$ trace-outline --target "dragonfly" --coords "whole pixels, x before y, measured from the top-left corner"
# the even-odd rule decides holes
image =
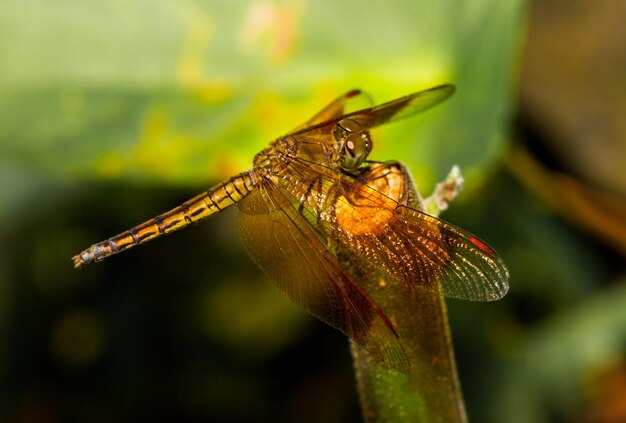
[[[377,162],[368,159],[373,147],[370,130],[384,124],[418,114],[446,100],[456,89],[451,85],[441,85],[376,106],[350,112],[350,108],[366,95],[360,90],[349,91],[332,102],[307,122],[289,133],[276,139],[254,157],[252,168],[236,175],[167,212],[90,247],[73,257],[74,266],[79,268],[208,218],[237,203],[239,207],[237,226],[242,243],[252,259],[291,300],[305,308],[309,313],[339,330],[385,365],[403,372],[409,371],[411,365],[397,330],[404,323],[395,319],[394,310],[383,310],[375,299],[382,295],[401,296],[418,289],[435,291],[446,297],[478,301],[498,300],[507,293],[509,273],[501,257],[484,241],[464,230],[428,214],[406,167],[399,162]],[[380,281],[373,285],[364,281]]]

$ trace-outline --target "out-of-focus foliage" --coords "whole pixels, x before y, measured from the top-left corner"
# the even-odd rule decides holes
[[[558,154],[563,167],[602,190],[612,192],[626,199],[626,179],[624,175],[626,162],[626,119],[621,118],[626,108],[626,76],[623,65],[626,54],[626,39],[624,35],[623,18],[626,14],[626,3],[619,0],[611,0],[599,3],[586,0],[550,0],[545,2],[538,2],[534,8],[525,57],[522,69],[521,89],[522,111],[524,118],[532,123],[545,137],[545,148],[552,154]]]
[[[0,421],[171,420],[177,417],[238,420],[359,421],[359,413],[346,338],[309,318],[279,294],[244,254],[235,236],[233,209],[195,228],[75,272],[68,258],[81,249],[177,204],[210,184],[250,165],[253,156],[269,141],[295,127],[340,93],[362,87],[378,102],[441,83],[454,83],[459,90],[447,103],[423,116],[377,130],[373,159],[397,159],[407,163],[425,192],[456,163],[467,177],[467,190],[443,217],[483,237],[502,254],[512,273],[510,294],[498,303],[447,302],[469,419],[478,422],[623,421],[626,392],[624,263],[620,231],[588,229],[626,221],[615,211],[609,219],[596,212],[593,226],[570,206],[567,223],[536,198],[562,198],[551,194],[552,173],[537,171],[506,145],[517,137],[509,136],[524,19],[521,1],[267,1],[240,2],[90,1],[67,0],[54,2],[6,0],[0,12]],[[578,130],[557,131],[571,120],[553,118],[572,88],[557,85],[572,68],[553,61],[558,77],[543,85],[521,73],[528,91],[522,101],[552,129],[517,138],[535,161],[579,176],[566,135],[546,151],[542,146],[556,134],[586,134]],[[549,45],[576,64],[591,61],[575,54],[603,49],[604,66],[618,68],[624,57],[618,38],[605,37],[584,47],[551,31],[533,39],[539,9],[535,8],[529,28],[533,47]],[[583,179],[620,193],[624,169],[601,158],[620,160],[624,137],[603,144]],[[551,0],[553,16],[595,16],[582,7],[573,8]],[[582,70],[584,84],[622,73],[613,70],[594,75]],[[586,26],[570,25],[591,34],[609,27],[590,18]],[[575,114],[583,128],[595,128],[593,114]],[[615,115],[602,122],[623,117],[623,102],[611,100]],[[532,75],[542,75],[543,59],[533,62]],[[606,105],[604,91],[593,90],[598,105]],[[531,97],[555,100],[531,104]]]
[[[430,184],[455,162],[471,174],[498,156],[503,120],[510,108],[511,79],[520,28],[520,1],[501,3],[484,0],[460,5],[453,1],[428,4],[406,0],[392,7],[386,2],[343,1],[338,3],[295,1],[211,2],[117,1],[9,2],[3,6],[0,30],[0,115],[0,153],[4,158],[34,165],[50,173],[84,179],[132,180],[152,184],[199,184],[227,176],[250,165],[253,155],[271,140],[296,126],[339,94],[354,87],[369,91],[378,103],[441,83],[454,83],[460,88],[449,106],[425,119],[417,119],[389,131],[377,147],[376,158],[402,158]]]

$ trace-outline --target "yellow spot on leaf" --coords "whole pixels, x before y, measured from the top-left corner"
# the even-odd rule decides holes
[[[117,154],[112,153],[104,154],[98,158],[96,165],[97,172],[106,178],[112,179],[118,177],[123,174],[126,167],[126,163],[125,159],[121,156]]]
[[[209,83],[204,83],[194,88],[194,92],[200,100],[209,103],[216,103],[223,102],[232,97],[233,90],[231,86],[226,83],[213,82]]]

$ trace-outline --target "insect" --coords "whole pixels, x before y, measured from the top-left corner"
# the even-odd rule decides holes
[[[346,114],[347,107],[364,94],[355,89],[338,98],[307,122],[288,134],[277,139],[255,156],[252,169],[234,176],[173,209],[114,237],[93,245],[73,258],[74,266],[81,267],[200,221],[236,203],[239,204],[238,229],[241,240],[252,259],[282,291],[316,317],[338,329],[386,365],[401,371],[408,371],[410,364],[398,333],[400,322],[394,319],[393,310],[383,310],[376,304],[376,295],[402,295],[414,289],[434,290],[447,297],[486,301],[500,299],[508,290],[508,270],[499,255],[483,241],[466,231],[426,213],[407,169],[400,162],[378,162],[367,160],[374,145],[369,130],[380,125],[419,113],[447,99],[455,91],[452,85],[442,85],[376,106]],[[363,281],[379,281],[380,294]]]

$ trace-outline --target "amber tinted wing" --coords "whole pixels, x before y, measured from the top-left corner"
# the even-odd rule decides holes
[[[312,163],[303,163],[298,159],[292,165],[292,170],[296,175],[305,168],[307,173],[313,169],[318,172],[320,178],[328,180],[323,186],[334,188],[323,195],[332,196],[332,207],[323,214],[325,229],[347,255],[365,271],[402,282],[399,286],[410,287],[422,287],[439,291],[447,297],[480,301],[496,300],[505,295],[508,289],[508,270],[499,255],[485,243],[467,231],[417,210],[401,205],[355,178],[334,172],[321,165]]]
[[[452,95],[455,88],[451,85],[442,85],[416,93],[408,95],[372,108],[347,114],[345,117],[359,122],[365,128],[372,128],[381,125],[390,121],[401,119],[424,111],[442,102]]]
[[[401,119],[424,111],[440,103],[450,97],[455,90],[452,85],[442,85],[430,89],[408,95],[386,103],[373,107],[338,116],[334,116],[328,120],[299,130],[292,133],[292,135],[311,136],[317,136],[329,134],[337,122],[342,119],[347,118],[357,121],[366,129],[378,126],[393,120]],[[336,113],[342,104],[348,94],[338,99],[328,107]],[[334,109],[330,106],[337,103]],[[327,115],[332,116],[332,112]]]
[[[352,90],[339,97],[329,104],[309,120],[291,131],[290,133],[294,133],[313,126],[329,121],[334,121],[336,118],[353,111],[357,110],[357,106],[371,106],[372,104],[371,98],[360,90]]]
[[[440,282],[443,295],[449,297],[472,300],[487,301],[497,300],[503,297],[508,290],[508,270],[500,256],[483,241],[466,231],[451,224],[409,207],[399,206],[395,211],[394,218],[390,224],[391,229],[388,243],[397,237],[405,240],[405,247],[411,254],[411,271],[398,272],[396,276],[412,280],[418,275],[424,285],[431,286]]]
[[[381,309],[377,307],[361,289],[344,267],[327,247],[320,236],[309,223],[307,219],[297,211],[295,199],[270,181],[266,181],[239,203],[241,212],[238,219],[238,228],[243,244],[254,261],[267,273],[274,283],[295,302],[323,321],[340,330],[366,350],[388,365],[402,371],[409,371],[409,362],[393,325]]]

